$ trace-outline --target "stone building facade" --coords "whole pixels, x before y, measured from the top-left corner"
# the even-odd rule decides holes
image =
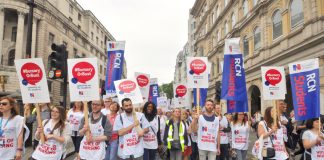
[[[261,66],[285,66],[287,85],[287,92],[286,99],[289,106],[289,111],[293,109],[292,103],[290,82],[288,72],[288,63],[314,58],[319,58],[320,63],[321,99],[324,100],[324,0],[196,0],[191,12],[196,22],[196,28],[194,36],[195,41],[194,46],[194,56],[206,56],[212,64],[211,73],[211,77],[209,83],[208,98],[219,100],[220,89],[222,76],[222,68],[224,53],[224,41],[226,38],[239,37],[241,38],[240,44],[242,53],[244,54],[244,64],[246,73],[246,77],[249,105],[249,110],[253,113],[258,110],[264,111],[266,107],[272,105],[272,102],[264,101],[262,95]],[[324,111],[324,103],[322,103],[321,110]]]
[[[34,0],[37,6],[34,10],[33,30],[32,37],[32,49],[31,58],[38,57],[42,58],[47,72],[49,68],[48,57],[52,53],[51,46],[52,43],[61,44],[66,44],[69,58],[98,57],[98,66],[100,83],[100,87],[104,84],[107,61],[107,41],[115,41],[115,39],[91,11],[85,10],[78,4],[76,0]],[[27,58],[26,53],[27,25],[29,7],[26,3],[26,0],[0,0],[0,54],[1,60],[0,73],[1,95],[10,95],[17,98],[21,98],[19,85],[14,64],[15,59]],[[55,80],[47,79],[52,103],[58,103],[62,101],[63,97],[62,89],[63,85],[62,80]],[[123,77],[126,77],[126,64],[125,62]]]

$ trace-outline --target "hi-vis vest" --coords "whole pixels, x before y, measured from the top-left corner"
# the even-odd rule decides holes
[[[181,147],[182,152],[184,152],[184,134],[183,125],[184,125],[181,120],[179,127],[180,125],[179,130],[179,136]],[[168,133],[167,144],[167,148],[170,149],[171,149],[171,143],[173,140],[172,134],[173,132],[173,125],[170,125]],[[166,125],[169,125],[169,120],[167,120],[166,123]]]

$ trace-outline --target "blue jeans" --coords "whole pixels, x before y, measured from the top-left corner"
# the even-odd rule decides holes
[[[237,154],[237,160],[246,160],[247,156],[246,158],[247,154],[247,150],[241,150],[235,149],[235,150]]]
[[[118,139],[115,140],[110,142],[107,148],[105,158],[104,160],[116,160],[117,158],[118,145],[119,143],[118,144]]]
[[[148,149],[144,148],[144,153],[143,160],[155,160],[157,149]]]

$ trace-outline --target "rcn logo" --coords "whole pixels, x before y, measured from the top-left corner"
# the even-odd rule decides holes
[[[202,127],[202,131],[205,132],[207,132],[208,128],[206,127]]]
[[[301,70],[301,65],[300,64],[296,64],[294,65],[293,66],[293,71],[297,71]]]
[[[34,93],[30,93],[30,97],[35,97],[35,94]]]
[[[115,47],[115,43],[109,43],[109,48],[114,49]]]

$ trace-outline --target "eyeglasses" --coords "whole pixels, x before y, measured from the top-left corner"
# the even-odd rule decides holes
[[[8,102],[0,102],[0,106],[1,105],[5,106],[9,104]]]
[[[93,106],[101,106],[101,104],[99,103],[92,103]]]
[[[104,103],[111,103],[113,101],[104,101]]]
[[[52,110],[51,112],[54,113],[59,113],[59,111]]]

